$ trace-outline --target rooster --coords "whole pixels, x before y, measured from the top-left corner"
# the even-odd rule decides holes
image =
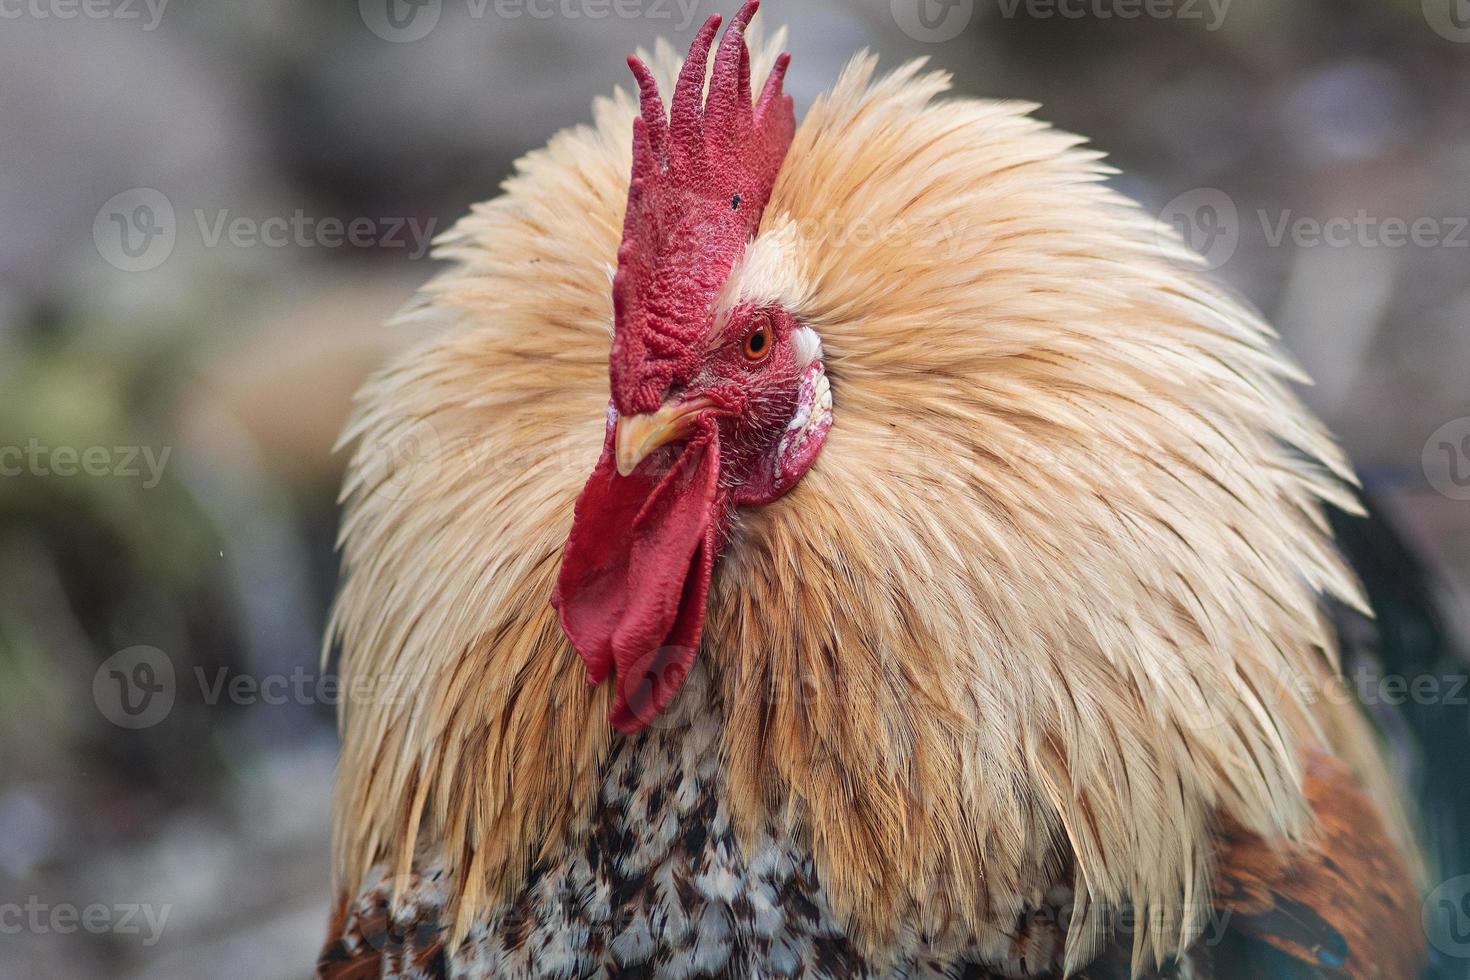
[[[913,63],[884,76],[860,53],[796,125],[780,35],[747,44],[755,0],[723,32],[711,16],[682,62],[668,44],[629,59],[639,90],[597,100],[593,123],[557,134],[440,244],[451,264],[404,314],[426,337],[368,383],[344,439],[357,445],[345,484],[344,579],[328,637],[341,648],[345,703],[334,847],[338,899],[318,974],[345,977],[1415,977],[1424,956],[1418,917],[1422,861],[1370,726],[1342,691],[1330,608],[1366,609],[1357,582],[1335,549],[1325,510],[1358,508],[1348,462],[1289,389],[1301,378],[1258,317],[1209,284],[1190,253],[1106,184],[1098,154],[1030,117],[1031,105],[943,97],[949,77]]]

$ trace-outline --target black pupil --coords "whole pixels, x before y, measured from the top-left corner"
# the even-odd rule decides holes
[[[732,195],[731,204],[732,209],[738,209],[741,201],[741,196],[738,194]]]
[[[764,349],[766,342],[766,337],[763,329],[759,329],[751,335],[748,343],[751,354],[760,354]]]

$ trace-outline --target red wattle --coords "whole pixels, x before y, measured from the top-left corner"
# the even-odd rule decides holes
[[[665,469],[648,460],[626,478],[617,473],[610,425],[602,456],[578,499],[552,603],[558,609],[564,630],[587,666],[589,683],[599,683],[615,670],[615,694],[610,719],[618,730],[629,734],[642,729],[670,702],[684,680],[698,648],[716,549],[719,444],[715,424],[703,423]]]

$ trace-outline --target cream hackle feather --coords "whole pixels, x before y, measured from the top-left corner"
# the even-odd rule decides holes
[[[1135,963],[1158,959],[1196,934],[1210,902],[1212,827],[1223,818],[1285,845],[1313,832],[1301,793],[1300,748],[1321,745],[1349,760],[1392,810],[1373,739],[1353,707],[1321,694],[1337,668],[1322,599],[1362,600],[1329,540],[1321,504],[1355,507],[1344,457],[1287,388],[1300,379],[1255,315],[1207,283],[1184,248],[1105,184],[1096,152],[1028,117],[1028,105],[944,98],[948,77],[914,62],[883,78],[861,53],[803,119],[734,292],[781,296],[822,338],[837,418],[820,460],[791,495],[743,514],[711,589],[702,653],[723,717],[728,806],[742,836],[770,826],[808,842],[832,903],[867,949],[879,950],[902,922],[944,937],[995,935],[1064,872],[1076,878],[1067,961],[1084,963],[1121,907],[1133,908]],[[608,392],[610,289],[629,176],[633,99],[623,90],[594,103],[594,123],[559,133],[440,243],[451,264],[404,317],[427,335],[368,384],[344,440],[357,444],[345,486],[344,583],[331,628],[348,688],[405,695],[351,700],[344,708],[334,850],[338,887],[351,894],[375,862],[406,873],[417,844],[444,849],[454,874],[455,937],[512,892],[533,856],[553,854],[585,830],[610,740],[607,685],[591,689],[548,604],[576,496],[600,452]],[[651,60],[666,92],[680,59],[662,42]],[[768,71],[779,36],[756,57],[756,78]]]

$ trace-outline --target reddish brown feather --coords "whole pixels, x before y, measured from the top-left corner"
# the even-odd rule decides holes
[[[371,980],[381,976],[382,967],[381,952],[370,947],[352,948],[345,934],[349,904],[345,895],[335,903],[328,932],[328,941],[318,959],[316,973],[318,980]]]
[[[1378,811],[1347,767],[1340,761],[1317,750],[1306,755],[1306,794],[1320,831],[1305,849],[1287,853],[1252,835],[1228,828],[1222,838],[1223,851],[1216,893],[1216,903],[1232,913],[1231,928],[1316,967],[1327,976],[1408,980],[1419,975],[1426,952],[1419,924],[1417,888],[1398,844],[1391,838]]]
[[[438,921],[419,915],[406,922],[389,915],[388,896],[384,895],[370,911],[348,918],[350,904],[345,896],[338,900],[333,912],[328,942],[317,960],[316,973],[318,980],[378,980],[383,977],[411,976],[430,979],[448,976],[444,932]]]

